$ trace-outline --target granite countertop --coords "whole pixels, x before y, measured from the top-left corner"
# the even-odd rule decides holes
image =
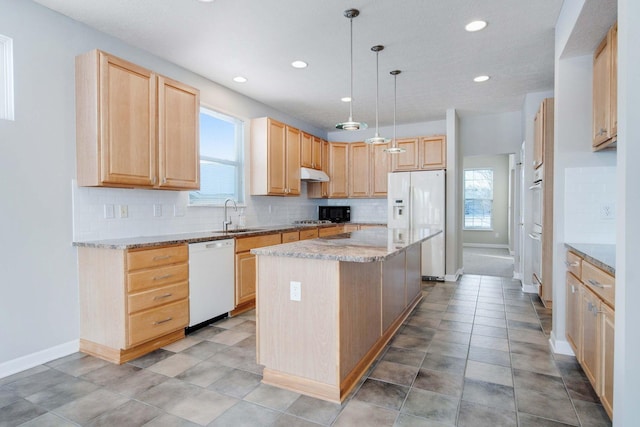
[[[615,276],[616,245],[612,244],[594,244],[572,243],[565,243],[565,246],[573,251],[589,262]]]
[[[244,229],[248,231],[238,232],[233,232],[209,231],[152,236],[129,237],[123,238],[86,241],[74,241],[72,246],[81,247],[86,247],[110,249],[131,249],[167,245],[189,243],[195,243],[227,239],[265,235],[281,232],[301,230],[312,228],[322,228],[338,226],[345,224],[380,225],[386,226],[386,224],[378,223],[332,223],[328,224],[315,224],[311,225],[303,224],[262,226],[252,226]]]
[[[287,257],[355,262],[373,262],[382,261],[394,255],[410,246],[421,242],[441,233],[441,229],[428,228],[410,229],[386,229],[370,229],[350,232],[314,239],[252,249],[251,253],[258,255]]]

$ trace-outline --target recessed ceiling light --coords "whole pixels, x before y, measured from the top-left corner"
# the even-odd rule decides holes
[[[490,76],[486,75],[482,75],[478,76],[473,79],[475,83],[476,82],[485,82],[489,80],[490,78]]]
[[[197,0],[204,3],[209,3],[215,1],[213,0]]]
[[[341,101],[346,103],[347,102],[351,102],[351,98],[349,97],[343,97],[342,96]]]
[[[245,77],[241,76],[237,76],[233,78],[233,81],[239,83],[243,83],[247,82],[247,79]]]
[[[473,32],[482,30],[483,29],[487,26],[487,21],[478,20],[477,21],[473,21],[469,23],[465,26],[465,30],[469,32]]]
[[[305,68],[309,65],[307,63],[301,60],[298,60],[294,61],[290,64],[295,68],[299,68],[300,69]]]

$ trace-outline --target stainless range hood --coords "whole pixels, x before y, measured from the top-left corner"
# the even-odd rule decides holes
[[[305,181],[318,182],[329,182],[329,177],[324,171],[314,169],[303,167],[301,169],[301,180]]]

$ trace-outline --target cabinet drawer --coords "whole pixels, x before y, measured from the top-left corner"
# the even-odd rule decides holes
[[[240,238],[236,240],[236,253],[247,251],[251,249],[256,248],[267,246],[276,245],[281,243],[281,237],[280,232],[276,234],[264,235],[252,237]]]
[[[614,307],[615,299],[615,278],[607,273],[584,260],[582,262],[582,282],[607,303],[609,306]]]
[[[150,288],[155,288],[166,285],[189,280],[188,279],[188,266],[187,262],[182,264],[174,265],[153,269],[136,271],[128,274],[128,292],[134,292]]]
[[[342,226],[333,226],[335,227],[330,227],[320,228],[319,231],[319,237],[331,236],[332,235],[343,233],[344,227]]]
[[[566,261],[565,263],[567,267],[567,271],[571,272],[573,275],[579,279],[581,279],[582,271],[582,258],[575,254],[571,252],[567,251],[566,256]]]
[[[289,232],[283,232],[282,235],[282,243],[285,243],[292,242],[300,240],[298,231],[293,231]]]
[[[311,239],[319,237],[318,236],[318,231],[317,227],[312,229],[307,229],[299,231],[300,239],[301,240]]]
[[[128,333],[128,345],[132,346],[187,326],[189,315],[188,299],[184,299],[173,303],[137,313],[129,316]]]
[[[183,262],[188,260],[188,245],[179,245],[181,246],[161,247],[161,248],[130,251],[127,252],[127,266],[129,271]]]
[[[189,295],[188,281],[145,291],[133,294],[128,296],[128,314],[155,307],[182,299],[187,298]]]

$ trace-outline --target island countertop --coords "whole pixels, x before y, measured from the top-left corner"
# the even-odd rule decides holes
[[[411,229],[401,228],[388,228],[384,229],[371,229],[355,231],[314,239],[252,249],[250,253],[258,255],[342,261],[349,262],[377,262],[382,261],[394,255],[408,247],[431,238],[441,233],[442,229],[430,228],[417,228]]]

